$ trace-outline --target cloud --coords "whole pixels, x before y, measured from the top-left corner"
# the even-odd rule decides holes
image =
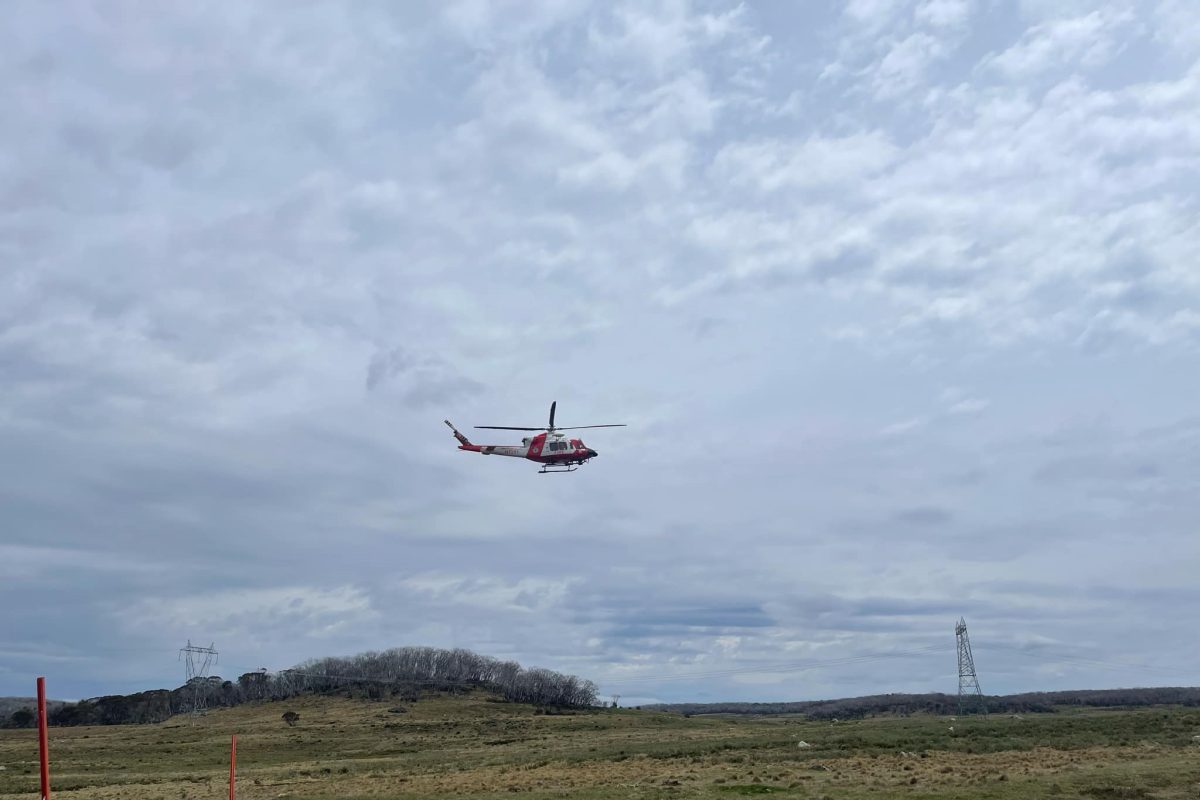
[[[293,634],[318,638],[373,619],[378,613],[371,605],[370,598],[361,590],[350,586],[328,589],[298,586],[237,590],[190,596],[147,599],[120,613],[127,626],[134,628],[146,626],[176,630],[194,629],[216,638],[242,637],[257,631],[271,630],[273,639]]]
[[[1136,18],[1130,10],[1109,7],[1080,16],[1054,19],[1035,25],[1026,31],[1018,43],[995,56],[980,63],[985,68],[995,69],[1008,79],[1028,79],[1055,67],[1076,66],[1083,68],[1094,68],[1105,63],[1118,51],[1128,34],[1128,27]]]
[[[894,159],[897,151],[880,132],[873,132],[835,139],[816,138],[795,144],[784,142],[741,143],[725,147],[717,154],[714,164],[718,179],[768,192],[784,188],[810,189],[835,188],[852,191],[863,181],[884,170]]]
[[[23,112],[0,133],[0,526],[0,606],[16,607],[47,586],[43,603],[12,620],[0,645],[0,694],[13,693],[46,662],[89,664],[62,682],[77,697],[178,681],[177,648],[189,638],[217,642],[225,669],[290,666],[308,657],[408,644],[455,646],[571,671],[662,698],[762,699],[943,688],[949,655],[804,673],[803,683],[682,674],[948,644],[956,617],[968,613],[990,691],[1100,684],[1111,677],[1083,670],[1042,677],[986,643],[1089,641],[1106,658],[1154,645],[1191,602],[1196,565],[1195,353],[1197,345],[1200,54],[1188,4],[1048,3],[860,0],[835,8],[709,2],[512,4],[476,1],[446,4],[111,13],[23,4],[0,34],[0,103]],[[531,463],[460,452],[441,422],[538,422],[553,399],[564,423],[629,422],[630,428],[584,432],[602,456],[572,476],[539,476]]]
[[[927,0],[915,8],[914,15],[917,20],[934,28],[956,28],[965,24],[968,20],[971,10],[971,0]]]
[[[947,55],[949,49],[941,39],[924,32],[916,32],[892,45],[874,69],[874,90],[877,96],[884,97],[899,95],[910,91],[921,84],[926,71],[934,61]]]
[[[462,397],[479,394],[485,388],[481,383],[457,374],[441,359],[435,356],[415,356],[403,348],[395,347],[376,353],[370,360],[367,370],[366,386],[369,391],[381,390],[391,386],[397,387],[407,405],[418,407],[439,403],[450,404]]]
[[[497,578],[456,576],[437,573],[427,573],[404,579],[400,584],[404,589],[427,597],[442,604],[459,605],[484,609],[535,612],[546,612],[563,598],[572,584],[571,580],[549,580],[529,578],[512,581]]]
[[[926,526],[940,526],[949,523],[953,518],[951,513],[945,509],[927,506],[910,508],[897,512],[894,517],[898,521],[909,525]]]
[[[146,573],[162,569],[162,565],[124,556],[107,553],[102,550],[89,550],[13,544],[0,544],[0,575],[13,582],[38,580],[56,582],[64,573],[79,574],[120,575],[124,573]]]
[[[945,413],[952,416],[974,415],[986,410],[991,404],[989,400],[983,398],[971,396],[968,392],[958,387],[949,387],[942,391],[939,398],[945,409]]]
[[[882,436],[895,436],[904,434],[917,429],[926,424],[927,420],[921,417],[915,417],[890,424],[883,428],[880,432]]]

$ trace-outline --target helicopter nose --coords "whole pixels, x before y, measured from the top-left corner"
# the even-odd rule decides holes
[[[594,450],[589,448],[587,451],[588,455],[589,458],[593,458],[598,456],[598,452]]]

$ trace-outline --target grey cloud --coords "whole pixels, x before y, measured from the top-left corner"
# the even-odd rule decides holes
[[[17,8],[0,37],[0,103],[27,111],[0,133],[0,341],[0,606],[17,606],[37,586],[54,590],[0,636],[0,694],[26,694],[28,676],[54,664],[57,692],[91,695],[177,681],[175,650],[186,638],[216,640],[234,670],[400,644],[463,646],[606,680],[953,644],[951,621],[966,612],[982,654],[989,642],[1085,641],[1109,661],[1155,643],[1197,602],[1195,376],[1194,102],[1199,51],[1163,8],[1145,17],[1143,43],[1116,58],[1128,22],[1100,25],[1101,51],[1037,49],[1067,30],[1023,6],[895,3],[882,13],[766,4],[579,4],[530,5],[515,25],[505,4],[268,6],[237,14],[164,6],[133,15],[68,14],[36,2]],[[530,463],[461,453],[439,420],[536,422],[551,398],[572,421],[631,423],[587,437],[604,455],[571,476],[538,476]],[[642,684],[663,697],[777,698],[940,687],[953,662],[938,655],[899,678],[886,662],[759,685],[720,678]],[[999,648],[986,662],[988,692],[1137,679],[1077,669],[1048,677]],[[1199,654],[1172,637],[1181,664]]]
[[[143,133],[136,145],[135,151],[138,157],[155,168],[168,171],[179,167],[196,152],[198,146],[196,134],[184,127],[153,126]]]
[[[702,630],[714,634],[738,629],[771,627],[777,623],[761,607],[753,605],[745,606],[726,606],[714,604],[689,607],[677,607],[643,606],[630,613],[613,616],[601,614],[603,621],[609,628],[608,635],[619,638],[628,637],[630,631],[637,630],[640,636],[670,636],[673,632]]]
[[[417,361],[402,348],[394,348],[388,351],[380,352],[373,356],[368,366],[366,384],[368,389],[375,389],[385,382],[415,367]]]
[[[853,280],[874,265],[875,255],[870,249],[863,247],[849,246],[833,256],[826,258],[818,258],[812,265],[810,269],[811,276],[819,281],[835,280],[842,279]]]
[[[375,353],[368,364],[366,386],[369,391],[375,391],[390,386],[396,386],[407,404],[416,408],[437,403],[450,404],[463,397],[478,394],[483,391],[484,386],[479,382],[457,374],[441,359],[435,356],[416,357],[400,346]]]
[[[1107,454],[1095,454],[1068,459],[1060,459],[1049,463],[1040,468],[1034,475],[1036,480],[1054,483],[1067,483],[1093,481],[1118,482],[1153,479],[1162,475],[1159,465],[1132,457],[1127,459]]]
[[[953,519],[953,515],[946,509],[932,506],[921,506],[902,510],[893,515],[895,520],[909,525],[924,526],[943,526],[947,524]]]
[[[96,127],[74,122],[63,125],[60,133],[63,144],[77,155],[91,162],[95,167],[106,168],[111,164],[113,156],[112,148],[107,134]]]
[[[903,598],[870,598],[853,603],[853,613],[874,617],[919,616],[950,616],[956,613],[962,614],[981,607],[980,603],[951,600],[923,601]]]
[[[715,317],[708,316],[698,319],[691,325],[696,338],[702,340],[714,335],[719,332],[722,328],[728,324],[726,320]]]

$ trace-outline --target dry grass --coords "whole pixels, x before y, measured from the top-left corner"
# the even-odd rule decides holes
[[[318,798],[525,797],[628,798],[776,796],[806,798],[1023,798],[1046,797],[1104,800],[1200,797],[1200,748],[1190,738],[1200,732],[1200,711],[1186,709],[1072,712],[987,719],[891,718],[832,724],[790,719],[692,718],[627,710],[542,716],[529,707],[493,702],[484,696],[425,698],[402,713],[390,713],[391,703],[312,697],[284,703],[264,703],[211,713],[195,723],[179,717],[161,725],[51,729],[55,798],[153,800],[224,797],[230,733],[239,736],[239,798]],[[36,797],[36,738],[32,730],[0,732],[0,797]],[[292,729],[280,718],[289,709],[301,715]]]

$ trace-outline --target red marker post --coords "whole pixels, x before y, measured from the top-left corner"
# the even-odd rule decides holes
[[[41,800],[50,800],[49,762],[47,727],[45,683],[45,677],[37,677],[38,719],[41,788]]]
[[[237,738],[236,734],[232,734],[231,753],[230,771],[229,782],[229,800],[235,800],[235,787],[236,765]]]

